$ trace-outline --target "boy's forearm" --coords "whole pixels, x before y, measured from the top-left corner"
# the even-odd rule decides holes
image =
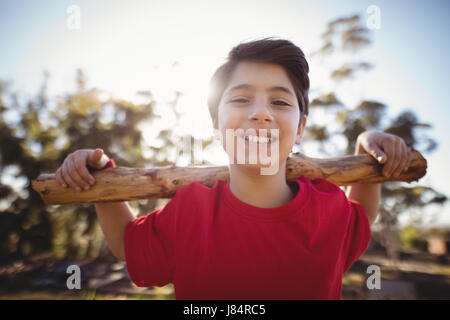
[[[366,212],[370,225],[374,222],[377,216],[378,212],[379,204],[381,197],[381,184],[354,184],[356,185],[349,186],[346,194],[348,199],[355,200],[361,204],[364,208]],[[358,155],[367,153],[358,144],[354,154]]]
[[[100,225],[108,245],[114,255],[120,260],[125,260],[124,247],[124,235],[127,224],[135,218],[127,202],[109,202],[107,203],[95,203],[95,207]]]
[[[363,206],[365,210],[370,224],[374,222],[377,216],[378,212],[379,204],[381,196],[381,184],[356,184],[358,185],[349,186],[349,188],[347,191],[347,198],[359,202]]]

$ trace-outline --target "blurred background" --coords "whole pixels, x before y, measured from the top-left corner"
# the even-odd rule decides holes
[[[147,168],[172,164],[227,164],[226,154],[214,139],[206,101],[209,80],[216,68],[222,64],[231,48],[240,42],[268,37],[286,38],[302,48],[310,65],[310,113],[303,144],[295,150],[312,157],[328,157],[353,154],[357,135],[370,128],[400,135],[408,145],[421,152],[428,161],[427,175],[415,183],[383,183],[379,215],[372,229],[372,239],[369,248],[344,276],[342,299],[450,299],[450,208],[448,203],[450,172],[450,134],[447,81],[450,77],[449,40],[445,35],[450,25],[450,3],[446,1],[286,1],[158,1],[57,1],[0,0],[0,165],[0,299],[174,299],[173,286],[137,288],[130,283],[124,263],[117,262],[107,247],[97,221],[93,204],[44,206],[38,194],[31,189],[31,181],[42,173],[54,173],[68,154],[78,149],[101,148],[121,166]],[[137,216],[163,206],[168,199],[129,202]],[[81,267],[81,290],[69,290],[66,285],[68,266],[74,264]],[[381,289],[368,289],[368,265],[378,265],[381,271]],[[200,143],[200,152],[182,152],[186,142]]]

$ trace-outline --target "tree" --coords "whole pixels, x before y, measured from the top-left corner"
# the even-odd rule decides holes
[[[311,102],[311,114],[326,110],[338,125],[336,130],[330,131],[330,125],[322,125],[314,124],[306,127],[305,140],[310,142],[319,141],[321,152],[330,155],[325,151],[330,148],[341,150],[342,154],[353,154],[357,136],[365,130],[380,130],[403,137],[407,145],[425,154],[432,152],[437,149],[437,141],[422,134],[418,135],[421,130],[433,128],[430,124],[422,123],[412,110],[406,110],[393,119],[389,119],[390,123],[383,125],[382,120],[387,118],[386,113],[388,106],[378,101],[361,99],[357,105],[351,108],[345,105],[339,97],[339,92],[343,83],[349,83],[359,75],[370,70],[374,67],[371,63],[357,59],[354,55],[371,44],[370,31],[363,24],[359,15],[353,15],[336,19],[328,23],[326,31],[322,35],[323,44],[318,50],[312,53],[313,58],[319,58],[320,63],[328,70],[333,89],[325,88],[311,88],[318,93]],[[398,247],[398,240],[396,233],[399,215],[407,211],[416,210],[420,211],[425,207],[432,204],[444,204],[447,200],[446,196],[430,187],[420,186],[410,186],[404,183],[390,182],[382,185],[382,198],[379,210],[379,216],[374,227],[379,227],[382,242],[391,257],[396,261],[396,251]],[[330,139],[337,136],[345,140],[345,150],[341,149]]]
[[[102,92],[95,88],[88,88],[86,78],[82,70],[77,70],[77,90],[58,97],[50,98],[46,94],[49,74],[45,73],[42,87],[35,97],[25,102],[15,93],[11,93],[7,83],[0,82],[0,174],[7,175],[15,170],[14,179],[21,178],[28,182],[22,189],[9,184],[0,184],[0,258],[2,262],[24,258],[32,254],[51,250],[60,258],[80,258],[99,255],[104,244],[103,237],[98,224],[94,206],[87,205],[44,206],[38,194],[31,189],[31,181],[42,173],[56,171],[68,154],[82,148],[101,148],[121,166],[136,167],[161,166],[176,163],[168,159],[168,154],[176,152],[178,143],[184,136],[174,136],[170,127],[160,131],[158,138],[162,140],[162,147],[144,146],[142,132],[138,127],[143,124],[150,125],[159,118],[155,111],[155,101],[150,92],[141,92],[147,102],[143,104],[136,104],[117,98],[100,98]],[[129,202],[141,214],[149,212],[157,206],[157,200]],[[168,109],[176,113],[175,107],[181,93],[178,93]],[[144,149],[149,149],[150,157],[144,156]],[[108,250],[101,254],[110,255]]]

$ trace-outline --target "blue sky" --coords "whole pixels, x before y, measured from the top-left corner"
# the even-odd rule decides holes
[[[426,133],[439,142],[439,150],[427,156],[429,167],[428,174],[419,183],[432,186],[450,197],[448,182],[450,175],[447,165],[450,161],[450,133],[447,83],[450,77],[449,47],[450,1],[271,1],[206,1],[202,0],[184,1],[58,1],[0,0],[0,80],[12,80],[13,88],[26,95],[34,94],[41,84],[43,69],[50,72],[49,92],[54,95],[73,89],[76,69],[80,67],[86,72],[90,85],[106,90],[119,97],[136,99],[135,91],[149,89],[162,101],[170,99],[175,88],[183,91],[185,95],[179,107],[195,106],[199,112],[189,112],[183,130],[188,130],[199,136],[212,135],[206,107],[206,91],[209,78],[217,66],[221,63],[232,46],[243,40],[265,36],[286,37],[301,47],[307,55],[319,47],[319,35],[325,31],[326,23],[334,18],[357,13],[367,17],[366,8],[371,5],[379,6],[381,15],[381,29],[373,31],[373,43],[361,56],[374,64],[375,68],[351,87],[342,87],[340,92],[349,104],[355,103],[358,98],[376,99],[389,105],[389,115],[393,116],[408,108],[415,111],[421,121],[432,124],[434,128]],[[69,5],[78,5],[81,11],[81,30],[69,30],[66,25],[68,15],[66,10]],[[324,81],[316,64],[311,60],[311,88],[322,88]],[[440,221],[450,224],[450,205],[443,209],[436,207],[431,212],[442,212]],[[175,70],[169,66],[176,60],[181,66]],[[152,140],[151,129],[146,135]]]

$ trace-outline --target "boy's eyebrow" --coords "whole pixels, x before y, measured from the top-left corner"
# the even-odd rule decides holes
[[[234,86],[231,88],[226,91],[225,96],[233,91],[240,89],[254,89],[254,87],[248,84],[241,84],[239,85]],[[290,94],[294,99],[295,97],[295,96],[288,88],[281,86],[276,86],[269,88],[267,91],[271,92],[276,91],[281,91]]]

